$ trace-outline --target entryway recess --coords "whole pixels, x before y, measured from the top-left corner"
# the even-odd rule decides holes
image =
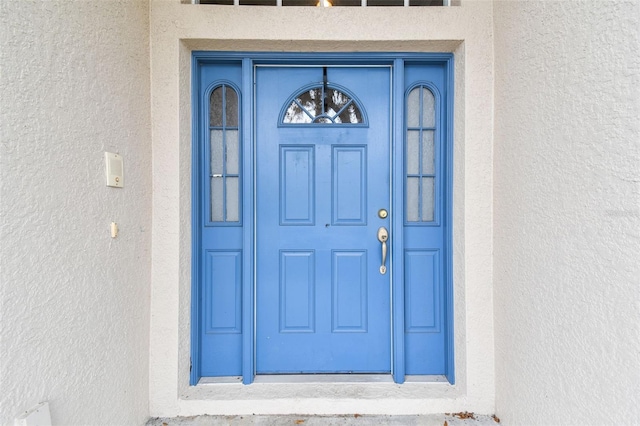
[[[391,375],[396,383],[403,383],[407,376],[443,376],[454,384],[452,249],[453,54],[333,53],[286,54],[234,52],[194,52],[192,64],[193,99],[192,194],[191,384],[196,386],[202,378],[239,379],[249,385],[257,376],[344,375]]]

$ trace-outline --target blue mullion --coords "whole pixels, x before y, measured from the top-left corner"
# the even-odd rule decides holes
[[[206,182],[203,182],[203,187],[205,188],[209,195],[209,196],[204,198],[209,200],[208,206],[202,203],[202,224],[208,223],[212,223],[212,203],[213,201],[211,197],[213,173],[211,165],[211,132],[209,129],[203,136],[203,143],[201,148],[204,152],[203,155],[206,160],[204,167],[203,174],[204,176],[198,178],[204,180],[205,175],[210,177]],[[202,107],[203,116],[205,111],[210,112],[205,107],[205,103],[203,100],[203,109]],[[210,102],[206,102],[209,106],[210,109]]]
[[[253,382],[255,374],[255,351],[254,338],[255,334],[254,299],[254,196],[255,181],[253,165],[255,155],[254,151],[253,136],[254,81],[253,76],[254,65],[253,60],[247,57],[242,57],[242,91],[238,94],[241,107],[239,117],[243,119],[237,124],[242,124],[242,137],[239,141],[239,147],[241,154],[241,170],[244,175],[239,181],[242,186],[242,209],[238,210],[242,217],[243,231],[242,286],[242,381],[245,386]]]
[[[335,114],[334,119],[331,121],[335,123],[335,117],[338,117],[349,105],[353,103],[353,101],[352,99],[346,104]]]
[[[420,223],[423,221],[423,207],[422,203],[423,195],[423,182],[422,151],[423,113],[423,86],[419,86],[419,145],[418,143],[419,152],[419,201],[418,199],[419,206],[418,206]]]
[[[407,127],[407,130],[412,131],[422,130],[429,131],[435,131],[436,129],[436,127],[421,127],[417,126],[419,127]]]
[[[404,189],[406,184],[405,165],[405,123],[404,107],[405,103],[404,95],[405,79],[404,60],[397,58],[394,62],[392,70],[393,74],[392,103],[393,119],[391,124],[392,128],[392,166],[391,229],[392,243],[390,260],[394,262],[391,269],[392,279],[392,318],[393,360],[392,371],[394,382],[400,384],[405,382],[406,363],[405,354],[405,322],[404,263],[404,234],[403,229],[405,217],[405,196]]]
[[[434,92],[434,99],[435,105],[434,112],[434,121],[435,127],[433,131],[433,138],[434,146],[433,144],[434,158],[434,170],[435,174],[433,177],[434,192],[433,203],[433,221],[436,223],[440,223],[440,210],[441,190],[439,186],[439,174],[443,170],[440,163],[441,159],[440,152],[441,152],[440,145],[439,132],[437,128],[439,121],[440,103]]]
[[[227,178],[226,173],[226,158],[227,154],[226,141],[226,92],[227,88],[226,85],[222,85],[222,150],[223,148],[222,157],[223,162],[222,167],[223,191],[222,201],[223,203],[223,222],[227,222],[227,189],[226,182]]]
[[[239,130],[239,127],[237,126],[209,126],[209,130]]]

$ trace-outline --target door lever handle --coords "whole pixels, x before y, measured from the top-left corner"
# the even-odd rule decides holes
[[[387,229],[385,227],[381,227],[378,229],[377,236],[378,240],[382,243],[382,263],[379,269],[380,273],[384,275],[387,271],[386,262],[388,248],[387,243],[389,237]]]

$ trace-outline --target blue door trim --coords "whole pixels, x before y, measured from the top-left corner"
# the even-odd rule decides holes
[[[243,383],[252,384],[255,374],[255,320],[254,257],[255,204],[253,163],[255,158],[254,135],[254,64],[349,65],[393,65],[393,97],[392,148],[394,155],[392,166],[394,180],[392,184],[393,191],[392,212],[403,212],[403,202],[404,96],[404,65],[410,63],[440,63],[446,66],[445,103],[442,107],[446,111],[445,130],[446,159],[442,175],[445,180],[446,193],[443,198],[444,252],[446,355],[445,375],[451,384],[455,383],[453,292],[453,250],[452,246],[453,218],[453,138],[454,58],[452,53],[372,53],[368,52],[348,53],[211,52],[205,51],[194,51],[192,55],[192,271],[191,300],[191,361],[190,384],[195,386],[200,378],[200,336],[201,262],[200,254],[202,245],[200,230],[202,224],[201,175],[203,128],[200,124],[205,109],[200,94],[201,75],[200,70],[203,64],[232,63],[242,66],[242,85],[240,92],[243,118],[242,122],[243,146],[242,166],[244,177],[242,186],[243,202],[242,216],[243,230],[242,291],[242,367]],[[392,290],[393,318],[392,335],[393,347],[392,372],[396,383],[403,383],[405,375],[404,330],[404,272],[401,265],[404,254],[402,232],[392,232],[392,248],[391,259],[395,259],[395,266],[392,271]],[[403,225],[403,216],[398,213],[392,216],[394,230],[401,230]]]
[[[192,73],[192,156],[191,162],[192,166],[192,208],[192,225],[191,229],[192,239],[191,301],[190,366],[190,385],[196,385],[200,377],[199,359],[200,349],[200,323],[198,319],[200,314],[199,308],[201,275],[200,260],[201,234],[199,225],[202,219],[199,213],[201,208],[200,185],[201,163],[199,159],[202,136],[202,126],[200,125],[202,109],[200,103],[199,83],[200,79],[200,70],[198,57],[194,54],[191,61]]]
[[[392,249],[391,258],[393,262],[392,275],[392,297],[393,309],[392,313],[393,325],[393,351],[392,372],[395,382],[401,384],[405,381],[404,324],[405,313],[404,308],[404,268],[397,267],[396,260],[403,258],[403,232],[395,232],[395,230],[403,228],[403,209],[404,199],[402,195],[404,191],[404,179],[398,177],[404,175],[404,164],[403,160],[404,154],[404,96],[399,95],[404,93],[404,61],[398,58],[394,60],[393,75],[393,95],[392,142],[393,160],[392,169],[392,208],[393,228],[391,245]]]
[[[444,247],[445,259],[445,298],[446,319],[445,323],[446,331],[446,347],[447,353],[445,375],[451,385],[455,384],[454,328],[453,281],[453,153],[454,155],[453,146],[454,141],[453,137],[454,129],[453,123],[454,115],[454,58],[452,54],[447,62],[446,84],[447,96],[447,101],[445,106],[447,113],[447,119],[445,122],[445,144],[446,150],[445,179],[446,191],[444,211],[445,231]]]
[[[244,318],[243,325],[243,337],[242,364],[243,384],[251,384],[255,375],[254,314],[254,284],[255,280],[254,273],[254,248],[253,239],[255,223],[254,216],[255,195],[253,189],[255,185],[254,169],[253,165],[255,156],[254,139],[254,113],[253,92],[252,88],[254,79],[253,72],[253,64],[251,59],[245,57],[242,61],[242,83],[244,88],[249,88],[243,91],[243,130],[246,138],[240,144],[246,146],[242,169],[246,171],[243,186],[243,193],[248,195],[242,198],[246,207],[243,211],[243,221],[245,225],[243,235],[243,245],[247,248],[243,260],[243,274],[244,278],[242,286],[243,304],[242,309]]]

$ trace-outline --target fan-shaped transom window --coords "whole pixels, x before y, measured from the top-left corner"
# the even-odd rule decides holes
[[[286,125],[305,124],[317,123],[322,124],[365,124],[366,122],[363,111],[359,103],[354,97],[349,95],[343,90],[337,87],[329,85],[320,85],[306,88],[291,98],[284,112],[282,123]]]

